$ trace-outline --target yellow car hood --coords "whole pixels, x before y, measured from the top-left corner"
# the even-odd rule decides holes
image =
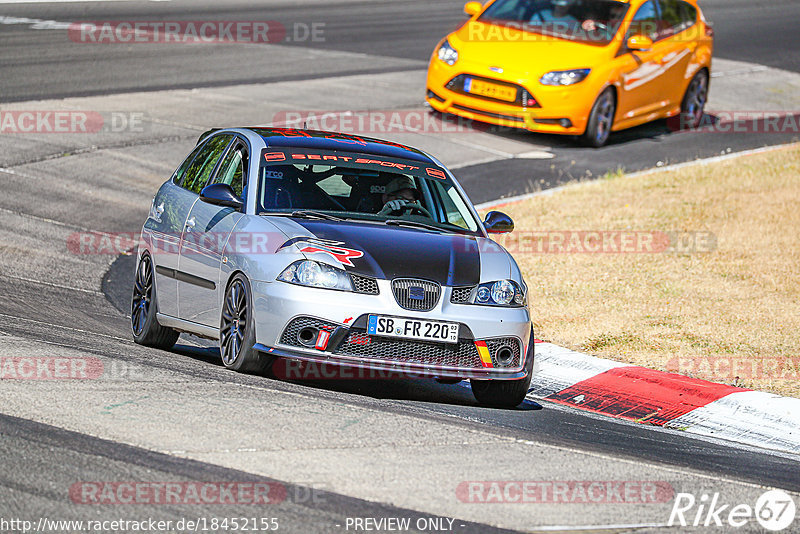
[[[584,68],[592,68],[610,60],[611,53],[609,45],[603,46],[553,37],[533,32],[527,32],[516,28],[474,21],[470,21],[448,37],[449,43],[459,52],[459,62],[472,67],[498,67],[503,69],[503,73],[511,77],[539,77],[548,71]]]

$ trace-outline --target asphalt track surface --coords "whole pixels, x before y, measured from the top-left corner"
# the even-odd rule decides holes
[[[78,350],[160,371],[167,370],[187,379],[263,388],[308,396],[318,401],[379,410],[389,417],[410,416],[433,426],[447,424],[509,438],[523,440],[696,474],[800,491],[796,458],[590,415],[546,403],[528,403],[515,410],[492,410],[476,406],[468,389],[429,381],[298,383],[232,373],[222,369],[215,351],[183,339],[172,354],[132,345],[125,313],[131,280],[132,258],[123,256],[112,265],[103,281],[103,293],[79,286],[70,267],[56,256],[50,269],[59,283],[44,285],[10,271],[0,276],[0,337],[38,341],[58,350]],[[264,59],[235,47],[211,47],[201,55],[178,47],[141,50],[62,45],[53,32],[12,25],[2,28],[0,102],[131,91],[311,79],[326,68],[309,62],[275,73],[264,67]],[[326,22],[326,39],[320,49],[367,53],[424,63],[437,39],[460,20],[458,2],[426,2],[423,10],[418,3],[329,2],[289,3],[253,8],[250,2],[117,2],[90,4],[0,4],[0,15],[68,21],[118,19],[209,19]],[[3,414],[0,418],[2,515],[72,517],[87,513],[65,497],[65,489],[76,480],[269,480],[247,473],[114,442]],[[706,13],[717,25],[717,55],[798,71],[798,54],[774,52],[797,50],[798,34],[793,27],[800,11],[797,2],[773,2],[766,6],[736,1],[705,2]],[[629,156],[631,147],[659,147],[655,159],[663,152],[678,161],[720,152],[719,144],[735,150],[783,141],[775,138],[739,136],[698,147],[698,138],[663,135],[663,125],[656,124],[622,134],[607,148],[587,154],[564,140],[547,138],[557,156],[541,168],[557,167],[545,187],[592,168],[595,175],[623,163],[629,170],[654,165],[654,161]],[[274,509],[290,532],[343,531],[337,526],[346,516],[419,517],[418,512],[328,492],[321,503],[287,502]],[[75,194],[66,210],[58,208],[51,219],[69,231],[88,227],[127,229],[140,223],[147,206],[108,214]],[[16,181],[0,204],[3,228],[36,233],[45,219],[31,195],[31,186]],[[458,170],[474,201],[494,199],[479,185],[485,175],[519,174],[530,161],[510,159]],[[189,506],[174,510],[157,509],[168,518],[208,515],[206,510]],[[354,62],[351,73],[374,73],[395,69]],[[97,510],[100,517],[140,515],[140,509]],[[462,532],[491,532],[488,526],[459,520]],[[19,214],[26,221],[20,229],[4,219]],[[248,513],[239,509],[215,509],[216,516]]]
[[[321,1],[256,3],[238,0],[223,2],[177,0],[172,2],[132,2],[0,4],[0,16],[10,18],[1,27],[4,51],[0,55],[0,102],[9,102],[143,91],[311,80],[319,77],[409,71],[425,68],[432,49],[441,37],[464,20],[460,1],[325,2]],[[570,180],[589,178],[620,169],[629,172],[741,150],[796,141],[800,136],[793,130],[764,135],[759,128],[743,133],[673,132],[666,121],[658,121],[612,135],[608,146],[591,152],[577,146],[573,138],[529,133],[500,132],[496,135],[552,150],[553,160],[508,159],[461,168],[457,173],[474,203],[487,202],[501,196],[516,196],[536,189],[553,187]],[[165,44],[117,45],[65,42],[64,30],[33,29],[34,23],[9,23],[12,17],[63,22],[131,20],[148,21],[185,20],[278,21],[288,32],[284,45],[310,50],[358,54],[336,65],[312,57],[278,62],[267,46],[221,44],[203,45],[201,55],[196,47]],[[715,26],[715,57],[766,65],[800,73],[800,32],[796,31],[796,20],[800,20],[800,2],[779,0],[762,3],[740,0],[713,0],[701,2],[705,13]],[[764,109],[756,102],[748,102],[745,95],[730,111]],[[322,29],[322,39],[297,39],[315,27]],[[326,109],[324,93],[306,109]],[[502,186],[484,176],[505,176]],[[712,95],[718,82],[711,80]],[[420,88],[418,103],[424,99]]]
[[[315,77],[320,73],[308,63],[300,63],[279,71],[270,68],[268,54],[256,49],[245,50],[235,45],[204,46],[202,55],[192,48],[165,45],[142,48],[71,43],[65,44],[61,32],[49,30],[31,30],[29,24],[13,24],[2,28],[3,50],[0,62],[4,75],[0,81],[0,101],[4,102],[83,95],[277,81]],[[439,39],[463,21],[460,0],[419,2],[406,0],[388,2],[352,1],[257,2],[237,0],[223,2],[179,0],[171,2],[122,2],[31,4],[0,4],[0,16],[33,18],[66,22],[116,20],[162,21],[167,20],[196,20],[276,21],[287,27],[291,39],[295,24],[305,25],[324,24],[324,40],[291,42],[285,44],[324,50],[343,51],[426,62]],[[792,0],[757,2],[746,0],[710,0],[701,2],[705,14],[715,25],[715,57],[751,62],[800,72],[800,35],[795,24],[800,17],[800,4]],[[352,63],[350,72],[375,72],[375,67],[367,59]]]

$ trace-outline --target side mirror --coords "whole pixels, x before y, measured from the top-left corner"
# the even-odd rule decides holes
[[[484,226],[487,232],[493,234],[499,234],[511,232],[514,230],[514,222],[509,216],[501,212],[495,211],[491,211],[487,213],[484,223]]]
[[[238,210],[242,208],[244,204],[241,198],[237,196],[230,185],[222,183],[214,183],[203,188],[200,194],[200,199],[206,203],[233,208]]]
[[[652,39],[646,36],[642,35],[635,35],[630,37],[627,41],[627,48],[632,51],[648,51],[652,49],[653,43]]]
[[[481,11],[483,7],[481,3],[477,1],[471,1],[466,4],[464,8],[464,12],[471,17],[477,14]]]

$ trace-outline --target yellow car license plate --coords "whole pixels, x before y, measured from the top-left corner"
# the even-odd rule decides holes
[[[464,90],[469,93],[481,96],[494,98],[510,102],[514,102],[517,97],[517,90],[514,88],[492,83],[482,81],[467,77],[464,83]]]

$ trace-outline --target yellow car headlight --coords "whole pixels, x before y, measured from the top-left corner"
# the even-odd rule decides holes
[[[573,85],[582,81],[589,75],[591,69],[573,69],[575,70],[557,71],[551,71],[542,76],[539,81],[544,85],[559,86]]]

